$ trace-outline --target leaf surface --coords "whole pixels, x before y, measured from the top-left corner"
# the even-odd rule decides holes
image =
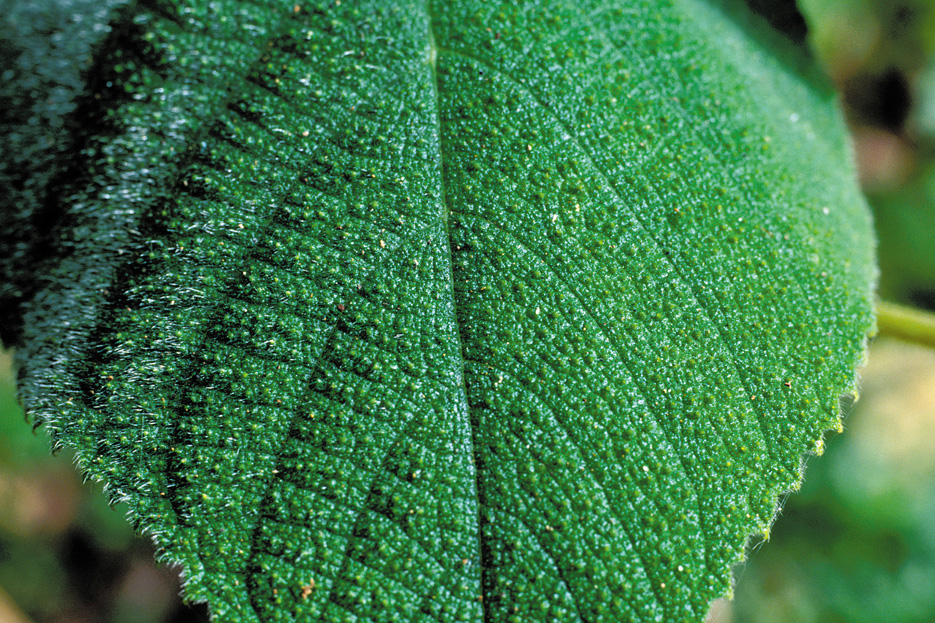
[[[711,599],[725,593],[749,534],[767,532],[781,495],[800,481],[802,453],[820,450],[822,433],[839,425],[838,397],[850,388],[871,322],[872,236],[832,97],[753,40],[740,8],[701,1],[401,2],[255,2],[147,2],[124,12],[98,62],[105,76],[87,98],[100,111],[70,174],[53,189],[68,207],[24,322],[24,401],[61,443],[75,446],[81,466],[129,504],[135,521],[187,575],[186,595],[209,602],[218,621],[701,621]]]

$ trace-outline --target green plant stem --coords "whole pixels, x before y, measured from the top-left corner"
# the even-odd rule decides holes
[[[915,343],[935,348],[935,313],[928,312],[890,302],[878,301],[876,308],[879,335],[894,337]]]

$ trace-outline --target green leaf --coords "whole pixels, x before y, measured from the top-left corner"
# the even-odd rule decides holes
[[[129,504],[135,521],[186,574],[188,598],[209,601],[218,621],[546,621],[702,620],[710,600],[729,591],[730,573],[751,533],[767,533],[781,494],[799,485],[803,452],[820,452],[823,431],[839,426],[837,399],[851,388],[871,321],[872,235],[832,95],[751,34],[762,30],[736,5],[685,1],[555,0],[548,3],[222,1],[142,2],[121,14],[92,71],[71,171],[49,186],[50,205],[64,205],[51,256],[34,282],[23,320],[23,399],[36,421],[46,423],[58,443],[75,446],[81,467]]]

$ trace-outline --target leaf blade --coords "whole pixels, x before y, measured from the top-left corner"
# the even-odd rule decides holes
[[[800,478],[800,458],[837,420],[836,394],[847,389],[869,321],[870,251],[866,219],[852,181],[838,170],[844,142],[824,144],[815,127],[838,122],[826,103],[751,44],[722,15],[700,3],[620,3],[601,1],[526,7],[477,3],[365,3],[308,7],[269,3],[277,27],[253,49],[257,59],[230,64],[234,87],[215,103],[203,140],[183,139],[178,181],[166,173],[141,246],[148,254],[124,270],[126,294],[112,295],[91,336],[100,342],[70,374],[83,391],[78,404],[56,414],[44,397],[32,407],[63,438],[70,436],[87,468],[137,505],[142,525],[189,574],[188,596],[210,601],[221,620],[273,620],[308,617],[324,620],[529,620],[702,619],[710,599],[723,592],[750,530],[767,530],[777,498]],[[75,398],[60,367],[34,385],[57,385],[60,397]],[[177,20],[168,19],[162,55],[175,55]],[[784,414],[812,410],[803,422]],[[796,131],[793,113],[812,128]],[[821,204],[844,206],[824,215]],[[800,390],[803,375],[818,381]]]

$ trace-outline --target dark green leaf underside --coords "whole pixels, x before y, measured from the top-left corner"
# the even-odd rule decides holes
[[[723,11],[697,0],[670,3],[584,0],[524,4],[487,2],[254,2],[152,3],[123,28],[132,42],[104,90],[110,111],[77,166],[90,173],[69,189],[76,227],[61,243],[69,255],[52,270],[45,293],[27,317],[24,400],[93,475],[104,479],[171,560],[185,564],[188,596],[209,601],[219,621],[598,621],[703,619],[709,600],[723,593],[749,533],[767,531],[780,494],[799,482],[802,452],[818,449],[823,431],[837,425],[837,399],[850,386],[870,322],[871,237],[833,104],[753,43]],[[99,246],[91,234],[115,214],[131,221],[128,243]],[[70,345],[67,358],[50,351],[48,344]],[[72,273],[84,276],[78,286],[60,286]]]

